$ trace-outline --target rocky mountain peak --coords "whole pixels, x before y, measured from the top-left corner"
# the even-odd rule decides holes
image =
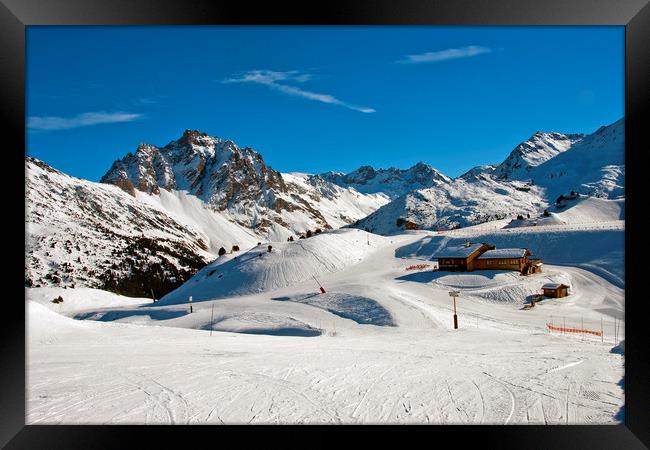
[[[159,153],[159,149],[155,146],[147,143],[140,143],[136,149],[135,156],[139,158],[152,158],[155,154]],[[126,156],[131,155],[130,151]]]
[[[148,144],[140,144],[135,155],[130,153],[120,160],[114,162],[110,170],[102,177],[101,182],[114,184],[134,196],[137,190],[150,194],[160,194],[160,189],[185,191],[203,201],[209,209],[222,213],[238,224],[253,230],[261,235],[273,229],[283,228],[286,234],[303,232],[305,225],[323,229],[331,228],[332,224],[349,223],[365,211],[366,205],[377,207],[386,200],[381,197],[368,197],[347,193],[354,207],[350,212],[336,214],[327,219],[314,205],[326,199],[331,201],[342,195],[344,190],[325,179],[317,179],[310,175],[303,180],[292,177],[293,183],[287,183],[281,174],[266,164],[261,154],[249,147],[240,147],[231,140],[221,139],[196,130],[187,129],[180,138],[160,147]],[[292,220],[287,220],[287,214],[295,216],[296,224],[300,224],[300,229],[293,230]],[[366,166],[367,176],[372,176],[374,169]]]

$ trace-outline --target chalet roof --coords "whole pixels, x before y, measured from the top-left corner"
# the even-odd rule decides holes
[[[527,249],[523,248],[505,248],[503,249],[499,249],[489,250],[480,255],[477,259],[485,259],[508,258],[520,258],[525,256]]]
[[[464,258],[468,257],[473,253],[480,249],[483,244],[479,243],[475,243],[468,246],[463,245],[457,246],[450,246],[443,249],[441,251],[434,255],[434,258]]]
[[[565,287],[568,288],[570,287],[566,285],[561,283],[547,283],[542,286],[542,289],[557,289],[561,287]]]

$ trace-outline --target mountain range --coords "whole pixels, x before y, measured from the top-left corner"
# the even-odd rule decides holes
[[[305,237],[310,233],[350,226],[385,235],[412,229],[447,229],[520,215],[537,216],[570,192],[607,199],[624,199],[624,119],[587,135],[538,132],[517,146],[501,164],[474,167],[458,178],[450,178],[424,162],[407,169],[362,167],[350,173],[328,172],[319,174],[281,173],[266,164],[261,154],[247,147],[194,130],[186,130],[180,138],[160,147],[144,143],[115,162],[98,183],[69,176],[36,159],[26,156],[26,286],[58,285],[68,287],[94,287],[132,296],[161,296],[179,286],[216,257],[220,250],[238,252],[261,244]]]

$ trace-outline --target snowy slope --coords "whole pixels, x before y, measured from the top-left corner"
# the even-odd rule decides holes
[[[625,220],[625,199],[619,199],[611,200],[595,197],[587,197],[568,202],[568,205],[562,208],[554,208],[550,211],[555,211],[554,215],[565,223],[574,223],[572,224],[591,222],[605,222],[610,221]]]
[[[52,286],[50,287],[30,288],[26,288],[26,298],[47,308],[60,314],[67,315],[71,315],[83,310],[100,308],[148,305],[152,304],[152,298],[136,298],[123,296],[99,289],[86,288],[64,289]],[[53,303],[52,300],[59,297],[63,297],[63,302]]]
[[[182,286],[161,299],[160,304],[186,303],[191,294],[195,301],[241,295],[273,290],[309,280],[322,274],[336,272],[350,265],[358,263],[386,242],[385,238],[354,229],[328,231],[310,238],[273,244],[272,252],[268,252],[266,246],[257,247],[236,257],[223,262],[218,259],[201,270]],[[318,291],[318,285],[313,280],[314,290]]]
[[[242,251],[250,248],[260,241],[260,237],[250,230],[230,220],[222,214],[206,207],[200,199],[183,191],[161,189],[157,194],[148,194],[138,191],[134,194],[140,202],[162,209],[169,215],[184,224],[191,226],[200,231],[209,253],[214,257],[218,256],[218,251],[222,247],[230,251],[233,245],[238,245]]]
[[[315,283],[309,280],[275,290],[195,303],[192,314],[186,304],[126,305],[77,311],[75,321],[60,316],[32,301],[27,301],[28,333],[26,423],[389,423],[492,424],[599,424],[622,423],[624,357],[614,345],[624,337],[624,324],[618,323],[618,340],[613,336],[614,318],[624,316],[624,292],[595,274],[574,267],[546,265],[543,273],[525,277],[502,273],[457,274],[405,269],[427,258],[423,238],[434,237],[431,232],[415,232],[380,240],[377,248],[362,253],[360,261],[321,274],[320,280],[328,289],[328,294],[317,294]],[[523,308],[527,295],[545,280],[569,280],[571,296],[561,299],[546,299],[530,309]],[[602,320],[605,338],[547,332],[546,323],[599,330]],[[352,229],[331,233],[331,249],[321,242],[323,254],[342,247]],[[463,290],[458,302],[459,330],[453,330],[450,290]],[[596,245],[588,247],[584,243],[565,250],[584,260]],[[422,249],[422,257],[398,256],[402,248]]]
[[[50,167],[41,161],[27,157],[26,162],[26,286],[58,286],[99,288],[136,296],[149,296],[151,288],[159,296],[179,285],[212,258],[207,249],[205,238],[199,230],[166,214],[164,209],[143,203],[114,186],[95,183],[68,176]]]
[[[397,255],[403,257],[414,257],[434,259],[434,255],[448,246],[458,246],[464,244],[468,239],[472,242],[483,242],[496,245],[497,249],[502,248],[523,247],[529,249],[534,257],[540,258],[547,264],[563,265],[580,267],[594,272],[611,283],[622,288],[624,284],[624,229],[598,229],[597,225],[589,229],[580,229],[545,227],[541,226],[490,231],[481,231],[444,235],[425,236],[420,240],[398,249]]]
[[[553,206],[547,209],[548,215],[543,214],[537,217],[526,218],[522,220],[514,219],[509,222],[504,228],[511,228],[537,226],[593,224],[623,221],[625,220],[625,199],[616,199],[612,200],[595,197],[588,197],[580,195],[577,198],[564,201],[561,207]]]

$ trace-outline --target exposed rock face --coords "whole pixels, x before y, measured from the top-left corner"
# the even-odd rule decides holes
[[[25,286],[89,287],[103,289],[130,296],[150,297],[152,289],[156,296],[161,296],[179,286],[212,259],[199,231],[178,221],[152,205],[145,204],[116,188],[68,176],[33,158],[26,157],[26,224],[27,230],[25,272]],[[121,179],[122,189],[128,192],[129,180]],[[145,176],[140,180],[145,183]]]
[[[114,184],[133,195],[134,189],[150,194],[157,194],[161,188],[168,190],[185,190],[201,199],[211,209],[225,213],[235,222],[263,235],[278,227],[287,236],[307,226],[329,228],[341,226],[365,215],[385,203],[386,199],[376,196],[356,196],[355,208],[362,211],[349,214],[354,217],[343,223],[337,218],[333,220],[323,211],[320,203],[326,200],[334,200],[349,193],[318,176],[307,175],[301,176],[283,175],[266,165],[261,155],[248,147],[241,148],[231,141],[214,137],[195,130],[186,130],[180,138],[160,148],[149,144],[141,144],[134,155],[130,153],[114,163],[109,171],[102,177],[101,182]]]

